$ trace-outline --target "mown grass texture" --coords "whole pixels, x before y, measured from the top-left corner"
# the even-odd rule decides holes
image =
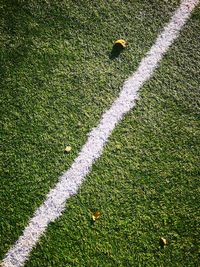
[[[70,166],[87,137],[89,130],[97,124],[102,113],[115,99],[124,80],[136,69],[139,62],[151,45],[164,24],[169,18],[177,3],[173,1],[164,5],[158,1],[144,2],[131,1],[114,3],[102,1],[98,3],[80,2],[31,2],[25,5],[23,0],[16,5],[4,5],[1,9],[5,11],[2,21],[2,45],[1,53],[2,69],[2,105],[3,125],[2,136],[3,146],[2,155],[4,163],[2,180],[1,209],[1,252],[2,256],[18,237],[36,208],[43,201],[46,194],[56,182],[60,174]],[[168,54],[155,76],[142,90],[137,106],[115,130],[101,159],[97,162],[77,196],[68,201],[66,210],[63,216],[51,226],[34,251],[27,266],[162,266],[197,266],[198,258],[198,174],[198,142],[199,128],[198,111],[199,107],[198,74],[199,52],[198,34],[199,12],[196,11],[180,37]],[[120,37],[127,38],[130,44],[128,49],[115,60],[108,59],[113,41]],[[91,213],[92,209],[100,209],[103,215],[93,226],[91,223]],[[169,239],[169,245],[164,249],[160,248],[158,242],[161,234]],[[66,143],[72,146],[72,154],[64,155],[63,150]]]

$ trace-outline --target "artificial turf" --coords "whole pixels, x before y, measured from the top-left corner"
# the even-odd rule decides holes
[[[123,82],[136,68],[179,2],[175,1],[130,1],[100,1],[92,3],[88,1],[63,1],[59,2],[18,1],[0,5],[3,15],[1,21],[1,109],[2,121],[1,138],[3,146],[1,153],[3,165],[1,183],[0,231],[1,239],[0,253],[2,257],[22,232],[33,212],[43,201],[48,191],[57,181],[59,175],[69,167],[85,142],[90,129],[97,125],[101,115],[117,96]],[[77,195],[68,201],[63,216],[50,225],[45,235],[34,250],[26,266],[198,266],[199,235],[198,167],[199,153],[199,81],[198,70],[200,65],[198,36],[200,15],[198,7],[178,39],[169,51],[153,78],[142,88],[140,98],[135,108],[114,131],[101,159],[96,163]],[[113,41],[119,37],[127,39],[130,47],[114,60],[109,58]],[[94,225],[91,221],[91,212],[95,209],[101,210],[102,216]],[[159,246],[159,236],[165,236],[170,242],[164,249]],[[72,145],[72,152],[67,155],[62,152],[67,144]]]

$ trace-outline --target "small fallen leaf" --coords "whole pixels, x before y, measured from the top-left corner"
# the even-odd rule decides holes
[[[92,216],[92,220],[95,222],[101,215],[100,211],[97,211],[93,213]]]
[[[115,41],[115,45],[120,45],[124,48],[126,48],[128,44],[128,42],[122,39],[118,39],[120,40]]]
[[[160,240],[160,245],[164,247],[165,246],[168,244],[168,240],[163,237],[161,237]]]
[[[66,146],[64,151],[67,153],[69,153],[71,150],[72,149],[71,146]]]

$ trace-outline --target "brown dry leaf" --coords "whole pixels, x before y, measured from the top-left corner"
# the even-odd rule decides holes
[[[100,211],[97,211],[93,213],[92,216],[93,221],[95,222],[101,215]]]

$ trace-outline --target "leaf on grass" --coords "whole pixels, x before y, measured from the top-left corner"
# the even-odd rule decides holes
[[[101,215],[100,211],[97,211],[93,213],[92,216],[92,220],[95,222]]]
[[[120,40],[115,41],[115,45],[119,45],[124,48],[126,48],[128,44],[128,42],[122,39],[118,39]]]
[[[64,151],[67,153],[69,153],[71,150],[72,149],[71,146],[66,146]]]
[[[165,246],[168,244],[168,240],[163,237],[160,237],[160,245],[164,247]]]

